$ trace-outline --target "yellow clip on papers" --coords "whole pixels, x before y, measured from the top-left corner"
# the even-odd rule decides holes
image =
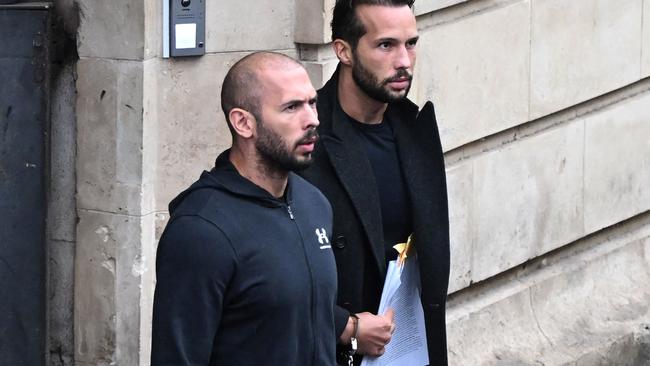
[[[399,253],[398,258],[398,263],[399,265],[403,265],[406,259],[410,253],[412,244],[412,233],[407,239],[407,243],[400,243],[393,246],[394,249]]]

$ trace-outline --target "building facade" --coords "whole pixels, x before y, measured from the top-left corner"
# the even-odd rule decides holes
[[[451,365],[554,365],[639,364],[650,359],[650,50],[650,0],[416,0],[415,8],[420,36],[412,99],[421,106],[427,99],[435,102],[447,167],[450,207],[452,264],[448,316],[449,359]],[[60,0],[54,3],[65,29],[76,42],[66,52],[79,56],[65,62],[52,84],[51,180],[48,223],[49,273],[48,354],[52,365],[148,365],[156,244],[168,217],[167,204],[180,190],[212,166],[217,154],[231,143],[219,101],[221,82],[231,64],[253,50],[274,50],[302,60],[317,88],[329,78],[337,63],[330,46],[329,22],[334,0],[206,1],[206,55],[199,57],[162,59],[162,1],[150,0],[128,1]]]

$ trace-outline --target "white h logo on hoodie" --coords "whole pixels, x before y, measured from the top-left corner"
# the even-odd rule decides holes
[[[320,249],[325,249],[329,247],[330,247],[329,242],[325,228],[315,229],[315,231],[318,240],[321,245]]]

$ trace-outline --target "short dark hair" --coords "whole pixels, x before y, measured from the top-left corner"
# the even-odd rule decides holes
[[[359,40],[367,31],[357,15],[356,8],[361,5],[368,5],[389,6],[394,7],[405,6],[412,7],[415,0],[337,0],[333,12],[333,17],[331,22],[332,36],[332,40],[341,39],[349,43],[353,49],[357,46]]]
[[[264,91],[257,73],[264,65],[275,62],[276,63],[302,66],[299,62],[288,56],[280,53],[268,51],[262,51],[249,54],[238,61],[230,68],[225,77],[222,85],[221,96],[221,106],[231,133],[235,138],[235,132],[229,120],[229,114],[233,108],[241,108],[251,113],[257,120],[261,121],[261,96]]]

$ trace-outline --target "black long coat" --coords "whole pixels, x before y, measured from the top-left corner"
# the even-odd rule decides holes
[[[323,192],[333,206],[334,215],[332,245],[337,263],[338,279],[338,307],[335,312],[336,334],[342,334],[350,312],[377,311],[386,272],[382,222],[378,192],[370,164],[357,139],[354,128],[348,122],[337,101],[338,71],[318,93],[319,131],[321,138],[314,153],[314,163],[302,175]],[[430,363],[432,365],[447,365],[445,310],[449,273],[449,222],[444,162],[433,104],[428,101],[420,112],[414,103],[405,100],[389,104],[387,111],[395,136],[399,158],[410,197],[415,243],[420,269],[422,288],[422,301],[425,319]]]

